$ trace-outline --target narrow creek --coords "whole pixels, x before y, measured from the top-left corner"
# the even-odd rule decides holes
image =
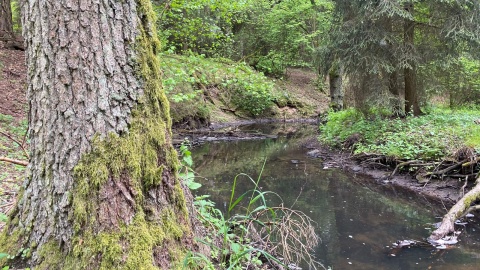
[[[245,173],[256,179],[266,159],[259,186],[264,190],[273,191],[280,195],[285,206],[291,206],[308,214],[317,224],[316,230],[322,241],[315,250],[317,259],[327,266],[338,269],[480,269],[480,226],[470,224],[463,232],[459,244],[447,250],[438,250],[428,247],[393,250],[389,249],[396,240],[410,239],[421,240],[427,237],[432,223],[438,222],[431,206],[413,202],[407,198],[383,194],[373,191],[358,180],[360,176],[347,173],[337,168],[328,168],[321,160],[308,157],[303,146],[306,140],[314,134],[316,126],[305,124],[301,125],[276,125],[246,126],[241,128],[250,131],[254,130],[266,134],[281,134],[275,139],[205,143],[193,149],[192,153],[196,171],[201,177],[196,180],[203,185],[196,194],[210,194],[217,207],[224,210],[229,200],[234,177],[240,173]],[[254,187],[245,179],[238,179],[237,195]],[[273,204],[280,203],[272,199]]]

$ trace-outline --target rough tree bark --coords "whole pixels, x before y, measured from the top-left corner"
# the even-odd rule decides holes
[[[414,60],[410,60],[409,63],[410,67],[404,68],[405,95],[405,113],[412,111],[415,116],[420,115],[421,111],[418,102],[417,92],[416,85],[416,65]],[[414,50],[414,44],[415,22],[414,20],[406,18],[404,21],[404,45],[406,49],[413,52]],[[413,17],[414,11],[414,4],[410,2],[410,3],[405,4],[405,10],[409,12]]]
[[[15,255],[21,247],[29,250],[27,264],[38,269],[166,269],[177,268],[187,250],[194,249],[192,225],[193,219],[189,214],[185,187],[179,181],[176,174],[178,160],[171,142],[169,104],[160,86],[159,67],[156,55],[159,47],[150,0],[48,0],[42,1],[28,0],[23,7],[23,31],[27,46],[29,118],[29,134],[31,142],[31,156],[28,175],[14,212],[0,240],[3,250]]]
[[[331,69],[329,73],[329,79],[330,97],[331,99],[330,104],[331,108],[335,111],[339,111],[343,109],[344,105],[343,100],[344,99],[343,82],[342,75],[343,77],[343,66],[340,64],[335,64]]]
[[[13,26],[11,9],[10,0],[0,0],[0,40],[3,41],[7,41],[14,40]]]

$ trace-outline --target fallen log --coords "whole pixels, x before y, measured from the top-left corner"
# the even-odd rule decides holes
[[[456,220],[464,215],[470,210],[471,204],[480,198],[480,178],[477,178],[476,185],[457,202],[449,211],[444,217],[439,227],[429,236],[428,240],[434,243],[443,238],[454,231],[454,224]]]

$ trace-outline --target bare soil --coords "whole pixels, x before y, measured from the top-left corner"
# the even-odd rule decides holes
[[[286,91],[297,104],[288,104],[285,107],[279,108],[280,112],[279,116],[289,119],[307,118],[316,117],[328,110],[330,98],[326,95],[324,89],[319,89],[318,80],[318,75],[312,70],[300,68],[288,68],[285,74],[285,79],[277,82],[277,87]]]
[[[26,89],[26,74],[25,55],[24,51],[8,49],[5,48],[4,42],[0,42],[0,114],[13,116],[15,119],[20,120],[25,118],[27,110]]]

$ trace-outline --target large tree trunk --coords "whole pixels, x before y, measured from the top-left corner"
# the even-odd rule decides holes
[[[0,41],[7,41],[14,40],[13,26],[11,9],[10,0],[0,0]]]
[[[28,174],[16,208],[0,241],[0,245],[12,255],[21,248],[29,248],[31,255],[27,263],[40,269],[150,269],[156,267],[168,269],[178,265],[187,249],[191,249],[193,233],[183,186],[176,177],[178,159],[172,145],[168,102],[160,87],[159,66],[156,56],[159,48],[150,0],[65,0],[29,1],[23,6],[23,29],[27,47],[28,81],[28,99],[30,103],[29,132],[31,143],[31,157]]]
[[[410,67],[406,67],[404,70],[405,94],[405,112],[408,113],[412,111],[415,116],[420,115],[421,111],[418,102],[417,92],[416,85],[416,65],[414,59],[410,59],[409,62]],[[410,19],[406,18],[404,22],[404,44],[407,50],[414,51],[414,43],[415,21]],[[414,4],[412,3],[405,4],[405,8],[413,17],[414,11]]]
[[[330,96],[331,100],[330,103],[330,107],[335,111],[339,111],[343,109],[344,105],[343,98],[344,100],[343,81],[342,79],[343,75],[343,67],[340,63],[340,65],[335,65],[331,69],[329,73],[329,80]]]

